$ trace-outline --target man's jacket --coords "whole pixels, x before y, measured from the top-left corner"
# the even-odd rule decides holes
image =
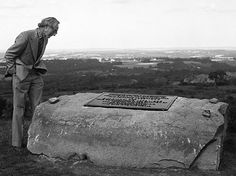
[[[44,39],[43,48],[41,53],[39,57],[37,59],[38,53],[38,47],[39,39],[37,31],[37,29],[33,30],[25,31],[18,35],[17,37],[14,44],[7,50],[4,57],[6,61],[7,67],[6,75],[7,74],[15,73],[17,77],[21,80],[24,80],[31,71],[33,69],[37,72],[41,74],[45,74],[47,71],[46,66],[42,63],[41,59],[44,53],[48,40],[47,38]]]

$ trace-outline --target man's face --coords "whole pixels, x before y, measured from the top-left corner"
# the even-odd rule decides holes
[[[45,36],[48,38],[52,37],[50,36],[55,36],[56,35],[59,28],[59,24],[57,23],[56,23],[52,26],[47,26],[46,30],[45,31]]]

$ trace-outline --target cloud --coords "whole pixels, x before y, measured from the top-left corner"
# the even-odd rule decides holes
[[[130,2],[130,0],[113,0],[112,3],[119,4],[126,4]]]
[[[155,3],[155,0],[106,0],[107,3],[116,4],[122,5],[133,4],[143,4],[153,2]],[[157,0],[157,2],[159,1],[161,0]]]
[[[137,1],[139,0],[107,0],[107,2],[110,2],[116,4],[126,4]]]
[[[0,9],[6,10],[13,9],[22,9],[27,7],[25,5],[17,4],[7,4],[6,5],[2,5],[1,4]]]
[[[56,4],[56,1],[54,0],[46,0],[48,1],[40,0],[23,0],[25,1],[19,0],[11,0],[7,1],[1,2],[0,7],[1,10],[16,10],[20,9],[18,10],[29,8],[37,8],[39,6],[46,5],[44,6]]]
[[[208,1],[204,1],[198,0],[200,1],[193,2],[193,1],[180,4],[169,4],[168,8],[163,9],[165,12],[170,13],[186,13],[190,14],[195,13],[218,13],[229,14],[236,13],[236,2],[226,3],[225,3],[221,1],[211,1],[213,2]]]

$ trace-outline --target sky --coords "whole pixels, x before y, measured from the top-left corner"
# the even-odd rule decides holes
[[[0,20],[1,24],[0,31],[0,50],[5,50],[13,44],[16,37],[20,32],[36,28],[38,23],[44,18],[51,16],[56,17],[60,22],[58,33],[55,37],[50,37],[47,49],[124,49],[165,48],[236,48],[236,0],[0,0]]]

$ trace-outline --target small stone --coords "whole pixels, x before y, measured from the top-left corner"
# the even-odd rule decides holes
[[[209,118],[211,117],[211,113],[210,110],[204,110],[202,113],[203,116]]]
[[[213,98],[209,100],[209,102],[215,104],[219,102],[219,100],[215,98]]]
[[[49,103],[52,104],[57,103],[59,100],[59,98],[55,97],[48,99]]]

